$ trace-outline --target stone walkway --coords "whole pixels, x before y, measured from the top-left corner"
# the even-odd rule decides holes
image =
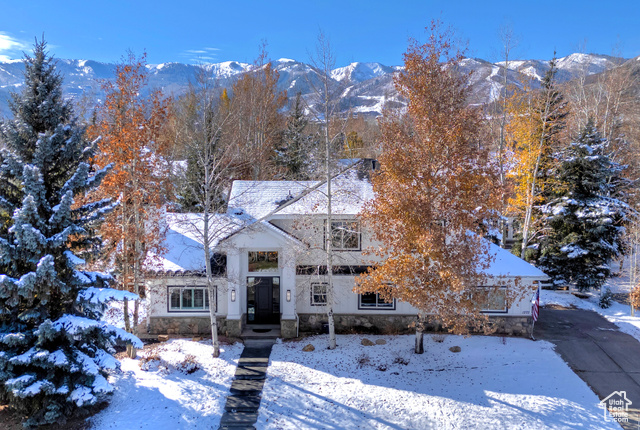
[[[221,418],[219,430],[255,430],[255,424],[257,420],[262,391],[265,381],[272,346],[276,343],[274,339],[266,339],[264,340],[246,340],[243,352],[239,360],[235,375],[225,406],[225,412]]]

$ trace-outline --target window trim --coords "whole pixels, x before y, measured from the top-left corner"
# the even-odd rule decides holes
[[[476,286],[477,291],[481,289],[490,292],[496,290],[505,291],[504,310],[488,309],[479,309],[480,312],[484,314],[508,314],[509,310],[509,306],[508,302],[506,298],[506,287],[486,286]]]
[[[336,251],[362,251],[362,239],[361,224],[358,219],[332,219],[330,224],[341,222],[349,222],[357,224],[357,231],[356,235],[358,243],[357,247],[352,248],[348,248],[338,247],[334,246],[332,240],[332,249]],[[327,250],[326,249],[327,235],[327,221],[325,220],[324,228],[323,249]],[[342,244],[344,244],[344,233],[341,240]],[[334,230],[332,226],[331,234]]]
[[[311,282],[310,295],[310,306],[326,306],[328,303],[328,283],[324,282],[313,282],[312,284]],[[325,302],[323,303],[318,302],[314,302],[314,295],[322,295],[320,294],[315,294],[313,289],[317,286],[324,286],[325,288],[324,297],[325,295]]]
[[[209,307],[205,307],[201,309],[173,309],[171,306],[171,289],[180,289],[181,295],[180,293],[181,300],[180,298],[181,308],[182,306],[182,291],[186,289],[197,290],[203,290],[208,297],[208,287],[200,285],[167,285],[167,313],[210,313],[211,300],[209,297]],[[218,286],[214,284],[214,294],[215,298],[214,303],[216,313],[218,309],[217,303],[218,295]]]
[[[363,294],[357,294],[358,306],[358,310],[376,310],[391,311],[395,311],[397,302],[395,298],[392,301],[392,306],[379,306],[380,297],[380,293],[364,293],[367,294],[376,294],[376,306],[363,306],[361,301]]]

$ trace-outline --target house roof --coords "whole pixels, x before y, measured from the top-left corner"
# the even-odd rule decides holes
[[[202,273],[205,268],[203,238],[204,216],[200,213],[168,213],[165,218],[168,230],[163,245],[167,251],[161,256],[150,256],[150,261],[154,271],[172,274]],[[210,225],[211,249],[215,248],[220,240],[241,229],[248,221],[246,217],[223,214],[213,214],[210,218]]]
[[[508,250],[502,248],[488,241],[485,242],[489,247],[488,254],[493,258],[488,268],[484,270],[484,274],[492,276],[498,276],[548,278],[546,274],[536,267],[513,254]]]
[[[327,185],[321,181],[234,181],[229,200],[229,214],[245,213],[256,219],[260,219],[270,214],[280,207],[285,206],[273,215],[274,217],[294,215],[316,215],[327,214]],[[373,198],[372,186],[368,180],[358,178],[357,172],[351,171],[338,176],[331,181],[332,191],[332,213],[336,215],[355,215],[361,211],[364,202]],[[289,205],[283,205],[294,198],[300,199]]]

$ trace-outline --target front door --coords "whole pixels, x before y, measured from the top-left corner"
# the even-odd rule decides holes
[[[280,310],[279,277],[247,277],[247,324],[274,324],[279,322]]]

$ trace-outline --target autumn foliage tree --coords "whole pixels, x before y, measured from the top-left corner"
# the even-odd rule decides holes
[[[281,111],[286,102],[286,92],[278,92],[277,85],[279,75],[270,62],[266,61],[266,52],[263,48],[251,71],[242,75],[239,80],[233,83],[230,100],[225,91],[221,108],[228,106],[230,118],[225,129],[222,137],[243,156],[243,160],[236,170],[235,179],[264,180],[272,179],[277,168],[275,159],[276,149],[282,137],[282,131],[285,127],[285,118]]]
[[[508,173],[514,185],[514,194],[509,201],[510,211],[522,219],[522,239],[518,254],[524,259],[529,245],[539,237],[535,228],[539,217],[537,208],[546,202],[553,187],[553,177],[548,175],[555,163],[554,154],[559,150],[561,143],[561,133],[565,127],[568,110],[562,93],[557,87],[555,80],[556,67],[554,58],[550,63],[550,68],[543,78],[541,91],[529,91],[514,96],[508,106],[511,119],[507,127],[507,138],[510,142],[513,156],[513,169]]]
[[[130,53],[125,61],[116,67],[116,77],[114,82],[105,82],[103,86],[106,93],[106,99],[98,114],[98,122],[92,131],[101,137],[98,156],[95,161],[100,167],[113,163],[113,168],[99,187],[99,196],[117,199],[120,205],[107,217],[100,230],[105,246],[105,261],[114,268],[120,288],[138,293],[144,278],[144,272],[153,261],[152,256],[160,255],[163,251],[164,227],[162,221],[163,207],[170,188],[169,165],[164,157],[168,150],[168,140],[163,138],[162,129],[169,115],[168,103],[159,91],[152,91],[145,97],[147,78],[144,55],[139,59]],[[125,301],[125,324],[127,330],[131,330],[127,306]],[[138,322],[138,301],[134,307],[134,328]]]
[[[362,217],[380,245],[372,251],[383,260],[358,279],[356,290],[360,293],[376,292],[385,300],[397,299],[408,303],[419,310],[416,332],[416,353],[423,353],[422,334],[431,316],[453,332],[462,333],[484,322],[475,295],[477,286],[485,285],[483,271],[489,263],[488,249],[480,235],[479,220],[492,219],[500,205],[496,167],[489,162],[488,150],[478,144],[479,112],[467,105],[469,89],[468,76],[460,73],[456,66],[463,57],[452,45],[450,31],[440,31],[438,23],[432,23],[430,40],[422,46],[413,40],[404,56],[404,70],[395,77],[395,85],[400,94],[408,100],[407,112],[385,112],[381,125],[382,140],[381,171],[371,179],[376,198],[365,206]]]

